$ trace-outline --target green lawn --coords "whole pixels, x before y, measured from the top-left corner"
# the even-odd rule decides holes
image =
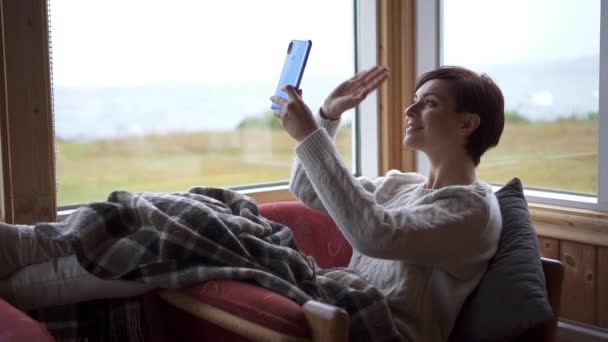
[[[502,183],[515,176],[519,177],[525,186],[530,187],[591,194],[597,194],[598,144],[598,130],[597,121],[579,120],[544,123],[524,123],[507,125],[498,147],[485,154],[480,165],[478,174],[479,178],[491,182]]]
[[[277,129],[243,129],[238,131],[220,132],[176,133],[168,135],[154,135],[107,140],[98,140],[89,142],[57,141],[58,204],[63,205],[105,199],[111,190],[122,189],[133,191],[184,191],[194,186],[231,186],[288,180],[293,160],[295,143],[284,131]],[[341,129],[337,137],[338,148],[348,165],[352,164],[351,139],[349,130]]]
[[[287,180],[292,165],[294,141],[282,130],[258,129],[251,128],[225,132],[175,133],[167,135],[153,135],[115,139],[102,139],[88,142],[58,141],[57,146],[58,205],[64,205],[104,199],[112,190],[121,189],[132,191],[184,191],[193,186],[230,186]],[[557,189],[587,193],[596,193],[597,183],[597,123],[593,121],[575,120],[570,122],[510,124],[505,130],[499,148],[492,150],[485,155],[479,169],[479,175],[482,180],[501,183],[515,176],[520,177],[526,186]],[[351,138],[349,129],[341,129],[337,138],[338,149],[345,158],[347,165],[351,165]]]

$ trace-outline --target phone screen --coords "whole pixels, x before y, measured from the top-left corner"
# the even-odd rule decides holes
[[[287,84],[291,85],[296,88],[299,88],[308,57],[312,44],[311,40],[292,40],[289,44],[286,57],[278,84],[274,94],[288,100],[288,94],[282,90],[282,87]],[[281,106],[272,102],[271,109],[280,110]]]

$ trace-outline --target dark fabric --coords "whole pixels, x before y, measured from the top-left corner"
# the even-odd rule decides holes
[[[486,272],[477,288],[464,305],[452,333],[451,341],[503,341],[515,338],[528,329],[551,318],[552,312],[546,294],[545,281],[539,254],[536,234],[528,210],[521,182],[515,177],[496,193],[502,214],[503,226],[497,253],[490,262]]]
[[[147,334],[146,325],[142,324],[143,314],[140,298],[135,298],[94,300],[73,305],[64,305],[51,307],[41,310],[34,310],[27,312],[30,316],[45,325],[49,331],[57,341],[105,341],[110,342],[135,341],[144,341]],[[113,322],[121,322],[121,324],[113,324]]]
[[[215,279],[234,279],[251,281],[302,304],[311,298],[341,307],[351,315],[351,340],[400,340],[386,300],[380,292],[355,273],[338,269],[323,270],[317,267],[313,259],[300,252],[290,229],[286,226],[259,216],[257,205],[251,198],[231,190],[216,188],[195,188],[183,193],[131,193],[124,191],[113,192],[105,202],[90,203],[79,208],[63,222],[43,224],[50,234],[44,236],[60,244],[70,244],[80,263],[86,270],[101,278],[129,280],[146,283],[158,288],[184,288]],[[68,340],[107,341],[116,340],[116,336],[130,336],[129,341],[137,341],[142,334],[141,298],[124,300],[124,311],[120,314],[120,300],[81,303],[69,306],[39,310],[35,313],[52,334],[58,328],[61,336],[69,336]],[[130,320],[122,319],[127,314]]]

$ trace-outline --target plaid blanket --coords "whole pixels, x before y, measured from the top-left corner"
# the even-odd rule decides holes
[[[312,257],[300,253],[290,228],[259,216],[255,201],[246,196],[227,189],[198,187],[182,193],[131,193],[123,191],[114,191],[106,201],[84,205],[62,222],[47,224],[48,237],[56,243],[68,244],[80,263],[89,272],[103,279],[119,279],[147,283],[159,288],[175,288],[188,287],[211,279],[239,279],[251,281],[290,298],[299,304],[314,299],[341,307],[350,314],[350,340],[377,341],[401,340],[393,321],[386,300],[381,293],[353,271],[346,269],[319,269]],[[141,297],[124,299],[101,300],[47,308],[30,312],[33,317],[43,323],[59,341],[144,341],[146,336]]]

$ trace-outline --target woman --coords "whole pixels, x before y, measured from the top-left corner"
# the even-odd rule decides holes
[[[496,253],[501,227],[501,216],[497,200],[490,186],[477,180],[475,171],[483,153],[498,143],[504,124],[504,100],[500,90],[489,77],[458,67],[443,67],[425,74],[418,80],[413,103],[405,110],[406,130],[403,142],[405,146],[424,152],[430,160],[431,168],[427,177],[414,173],[404,173],[394,170],[377,179],[355,178],[346,167],[332,142],[342,113],[356,106],[389,76],[385,67],[374,67],[341,84],[325,101],[316,120],[296,89],[285,87],[289,100],[274,96],[270,99],[283,107],[275,113],[288,133],[299,142],[296,148],[297,157],[290,183],[290,190],[308,206],[327,212],[334,220],[353,248],[353,255],[349,265],[382,291],[387,298],[399,332],[410,341],[447,341],[462,304],[479,282],[491,257]]]

